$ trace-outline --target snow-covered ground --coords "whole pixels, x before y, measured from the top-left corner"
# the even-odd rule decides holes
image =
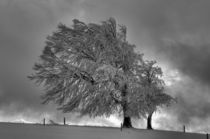
[[[0,123],[0,139],[206,139],[206,135],[203,134],[187,133],[168,131],[156,131],[158,130],[151,131],[143,129],[123,129],[121,132],[120,128],[104,127],[92,127],[72,126],[50,125],[42,126],[44,125],[29,124],[7,123]]]

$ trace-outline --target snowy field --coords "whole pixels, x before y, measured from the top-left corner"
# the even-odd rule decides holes
[[[151,131],[143,129],[123,129],[121,132],[120,128],[97,127],[86,127],[74,126],[48,125],[44,126],[42,125],[28,124],[6,123],[0,123],[0,139],[206,139],[206,135],[203,134],[187,133],[168,131]]]

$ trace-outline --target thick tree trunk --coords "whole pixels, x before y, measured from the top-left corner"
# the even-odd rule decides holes
[[[153,112],[149,114],[147,120],[147,129],[151,129],[149,130],[153,129],[152,126],[152,116]]]
[[[125,84],[123,89],[122,92],[123,100],[122,104],[123,112],[123,125],[122,126],[126,128],[132,128],[131,118],[128,114],[128,111],[129,107],[128,109],[127,95],[127,85]]]
[[[132,128],[131,118],[129,117],[124,117],[123,123],[123,127],[126,128]]]

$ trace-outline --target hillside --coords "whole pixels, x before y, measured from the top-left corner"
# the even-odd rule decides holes
[[[194,139],[206,139],[206,135],[202,134],[188,133],[175,132],[169,131],[151,131],[143,129],[123,129],[122,131],[118,128],[100,127],[96,127],[64,126],[54,125],[49,126],[49,125],[45,126],[36,124],[28,124],[6,123],[0,123],[0,138],[3,139],[141,139]]]

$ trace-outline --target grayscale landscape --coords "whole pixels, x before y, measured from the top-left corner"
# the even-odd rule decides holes
[[[208,138],[210,131],[210,16],[210,0],[0,0],[0,139],[59,139],[66,138],[78,139],[82,138],[95,139],[115,138],[124,139],[140,138],[145,139],[162,139],[166,138],[189,139]]]

